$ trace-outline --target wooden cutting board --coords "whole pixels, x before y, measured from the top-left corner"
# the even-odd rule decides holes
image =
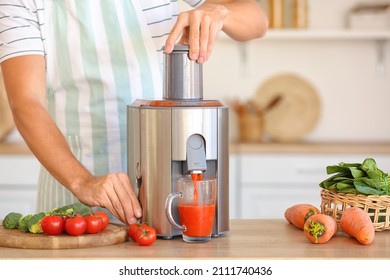
[[[263,107],[271,102],[274,98],[279,97],[280,101],[277,105],[264,114],[264,132],[273,140],[280,142],[293,142],[302,140],[304,136],[313,130],[319,121],[321,114],[321,103],[320,96],[313,84],[303,77],[293,73],[282,73],[272,77],[267,80],[259,87],[254,100],[259,107]]]
[[[83,248],[98,247],[122,243],[128,240],[127,228],[123,225],[109,224],[106,229],[96,234],[84,234],[80,236],[72,236],[65,234],[57,236],[50,236],[43,234],[22,233],[19,229],[5,229],[0,223],[0,247],[5,247],[29,249],[68,249]]]

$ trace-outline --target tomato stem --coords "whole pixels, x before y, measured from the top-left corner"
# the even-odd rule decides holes
[[[145,236],[149,233],[149,230],[147,229],[138,229],[142,231],[142,234],[138,237],[141,238]]]

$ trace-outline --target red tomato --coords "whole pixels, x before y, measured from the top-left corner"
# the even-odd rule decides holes
[[[103,221],[101,217],[99,216],[90,215],[90,216],[85,217],[86,223],[87,224],[86,228],[86,232],[90,234],[95,234],[99,232],[103,229]]]
[[[65,223],[65,229],[68,234],[73,236],[77,236],[83,234],[86,230],[87,224],[86,220],[83,216],[79,215],[74,216],[76,217],[70,217]]]
[[[145,224],[142,224],[135,234],[135,238],[137,243],[142,246],[148,246],[155,242],[157,236],[156,234],[156,230],[152,227]]]
[[[41,225],[43,232],[49,235],[60,235],[62,232],[64,228],[64,223],[65,223],[63,218],[59,216],[46,216],[42,219],[41,224]]]
[[[134,223],[129,226],[127,232],[128,230],[128,234],[131,239],[135,242],[136,242],[135,238],[135,234],[138,229],[140,225],[139,223]]]
[[[109,222],[109,216],[106,212],[102,211],[96,211],[91,214],[94,216],[96,216],[101,217],[102,221],[102,230],[103,230],[108,226]]]
[[[67,233],[66,232],[65,227],[66,221],[71,217],[67,216],[62,216],[62,217],[64,221],[64,223],[63,232]]]
[[[143,246],[147,246],[151,245],[155,241],[157,237],[156,230],[152,227],[144,223],[140,224],[137,223],[130,225],[128,229],[128,234],[131,239],[136,242],[140,245]]]

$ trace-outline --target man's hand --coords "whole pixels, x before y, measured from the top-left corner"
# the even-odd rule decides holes
[[[74,195],[82,202],[88,205],[95,206],[100,206],[105,208],[111,212],[115,216],[124,223],[129,224],[135,223],[137,218],[142,217],[142,211],[138,200],[131,186],[128,176],[124,173],[111,173],[107,175],[99,177],[91,177],[86,180],[81,181],[77,181],[72,185],[71,189]]]
[[[257,2],[253,0],[206,0],[205,3],[196,9],[180,13],[177,20],[166,41],[165,48],[166,53],[171,53],[176,42],[189,45],[189,55],[191,60],[195,60],[199,63],[203,63],[208,60],[212,52],[218,32],[222,30],[229,36],[235,40],[240,41],[245,41],[258,38],[264,35],[268,27],[268,20],[266,15]]]
[[[213,4],[208,4],[206,3],[197,9],[182,13],[179,15],[176,23],[172,29],[168,38],[167,39],[165,49],[166,53],[172,52],[175,43],[181,34],[179,42],[181,44],[186,44],[190,45],[189,54],[191,60],[195,60],[199,63],[202,63],[208,60],[214,46],[216,35],[223,28],[224,20],[228,13],[228,9],[221,5]]]

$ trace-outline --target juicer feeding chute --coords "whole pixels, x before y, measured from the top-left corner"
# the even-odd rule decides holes
[[[163,92],[163,98],[169,100],[203,100],[203,70],[202,65],[195,62],[189,59],[188,54],[189,50],[187,45],[176,45],[172,53],[164,56],[164,69]]]
[[[205,178],[217,178],[217,196],[216,211],[213,229],[213,236],[217,236],[229,230],[229,185],[228,176],[229,172],[228,141],[228,108],[216,100],[203,100],[202,65],[190,60],[188,54],[188,46],[176,45],[172,53],[164,55],[164,73],[163,100],[136,100],[133,104],[128,106],[128,173],[132,186],[137,193],[143,210],[143,220],[156,228],[158,236],[168,238],[182,234],[172,227],[165,215],[165,202],[167,195],[175,191],[177,178],[201,173]]]

